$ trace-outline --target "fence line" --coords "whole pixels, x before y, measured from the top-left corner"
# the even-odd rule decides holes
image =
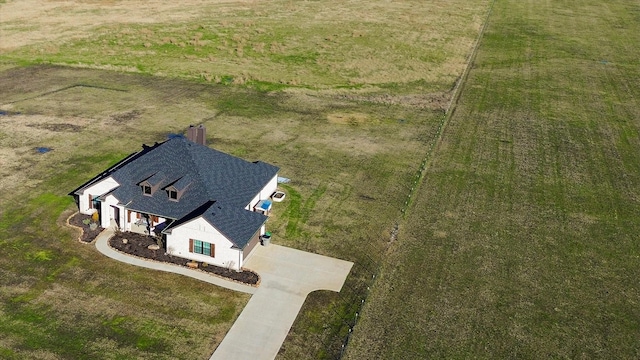
[[[496,0],[492,0],[487,13],[485,20],[470,54],[468,58],[467,65],[453,88],[453,94],[438,125],[437,130],[433,137],[428,141],[426,154],[423,158],[412,182],[405,201],[400,210],[400,220],[396,221],[391,232],[391,238],[387,247],[387,251],[389,251],[390,245],[397,236],[400,226],[402,220],[405,220],[413,199],[424,179],[433,159],[433,154],[442,141],[445,132],[450,119],[453,114],[460,99],[460,95],[467,81],[471,69],[475,61],[476,55],[488,24],[490,16],[493,10]],[[360,302],[352,318],[354,324],[349,326],[346,336],[342,339],[341,344],[340,352],[335,359],[340,360],[344,355],[354,329],[358,321],[363,308],[380,272],[381,264],[374,265],[377,263],[366,253],[364,254],[375,267],[372,272],[368,266],[362,268],[370,271],[372,275],[363,294],[354,293],[356,298],[360,298]],[[330,352],[330,347],[325,343],[324,348]],[[329,344],[334,343],[334,339],[327,339]],[[345,324],[352,324],[348,320]],[[350,301],[353,296],[349,296]]]

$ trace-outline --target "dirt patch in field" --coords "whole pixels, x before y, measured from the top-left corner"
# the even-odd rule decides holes
[[[355,125],[365,123],[369,119],[369,115],[361,113],[335,113],[327,115],[327,118],[330,123],[338,124],[342,124]]]
[[[26,124],[27,127],[37,128],[51,131],[56,132],[76,132],[82,130],[83,126],[67,123],[57,123],[39,124],[35,124]]]
[[[141,116],[142,112],[139,110],[134,110],[130,111],[121,113],[113,114],[108,118],[113,122],[116,123],[120,123],[132,121],[137,119]]]
[[[0,124],[2,125],[3,131],[12,136],[19,137],[22,143],[35,143],[57,132],[76,132],[81,130],[90,123],[89,119],[77,117],[60,117],[44,115],[32,115],[20,114],[0,117]]]

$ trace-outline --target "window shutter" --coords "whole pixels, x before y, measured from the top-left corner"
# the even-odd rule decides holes
[[[215,244],[211,243],[210,246],[210,255],[211,257],[215,257]]]
[[[89,194],[88,197],[89,203],[88,207],[89,209],[93,209],[93,199],[92,195]]]
[[[131,221],[131,210],[127,210],[127,222],[130,223]]]
[[[194,243],[193,239],[189,239],[189,250],[192,254],[194,250]]]

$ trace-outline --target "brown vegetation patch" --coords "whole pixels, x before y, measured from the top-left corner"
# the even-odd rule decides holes
[[[445,231],[435,231],[434,234],[435,237],[438,238],[446,238],[448,235],[449,234]]]
[[[109,245],[119,251],[132,255],[148,259],[187,267],[187,263],[193,262],[187,259],[170,255],[163,249],[155,250],[151,250],[147,247],[157,244],[155,237],[141,234],[126,232],[118,232],[109,241]],[[236,281],[251,285],[256,285],[259,281],[259,277],[257,273],[246,269],[238,272],[233,270],[213,265],[201,263],[199,267],[199,270]],[[126,243],[122,240],[126,239]]]
[[[333,113],[328,115],[327,114],[327,118],[330,123],[355,125],[365,123],[369,119],[369,115],[362,113]]]
[[[141,115],[143,113],[139,110],[133,110],[127,112],[119,113],[110,115],[110,120],[116,123],[128,122],[134,120],[138,119]]]
[[[438,111],[446,111],[446,110],[451,99],[452,93],[448,92],[449,93],[441,93],[406,95],[378,94],[374,95],[365,95],[343,94],[337,96],[340,100],[357,101],[361,101],[379,104],[409,106],[422,109],[428,109]]]
[[[43,129],[56,132],[75,132],[79,131],[83,129],[83,127],[78,125],[66,123],[51,123],[47,124],[27,124],[26,126],[30,127]]]

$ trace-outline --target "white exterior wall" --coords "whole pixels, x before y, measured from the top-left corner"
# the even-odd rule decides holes
[[[243,263],[242,254],[241,250],[232,248],[233,244],[223,235],[205,220],[200,217],[171,230],[171,234],[167,234],[166,239],[167,252],[175,256],[225,267],[229,267],[235,270],[240,270]],[[199,254],[189,252],[189,239],[204,241],[215,245],[215,257]]]
[[[81,195],[79,195],[79,211],[83,214],[89,215],[93,212],[90,211],[89,196],[90,194],[94,198],[102,195],[110,191],[119,186],[119,184],[111,177],[109,177],[85,189]]]
[[[100,221],[101,223],[101,227],[106,228],[110,225],[111,220],[114,219],[115,213],[111,205],[117,206],[118,200],[112,195],[108,195],[101,203],[101,217]],[[122,217],[122,208],[120,211],[120,217]]]
[[[265,186],[251,201],[245,209],[252,211],[259,201],[262,200],[269,199],[272,194],[277,190],[277,173]]]
[[[245,210],[253,211],[254,208],[259,201],[260,199],[259,194],[255,196],[251,201],[245,208]]]
[[[260,200],[267,199],[269,199],[272,194],[277,190],[277,173],[265,186],[261,191],[260,194]]]

